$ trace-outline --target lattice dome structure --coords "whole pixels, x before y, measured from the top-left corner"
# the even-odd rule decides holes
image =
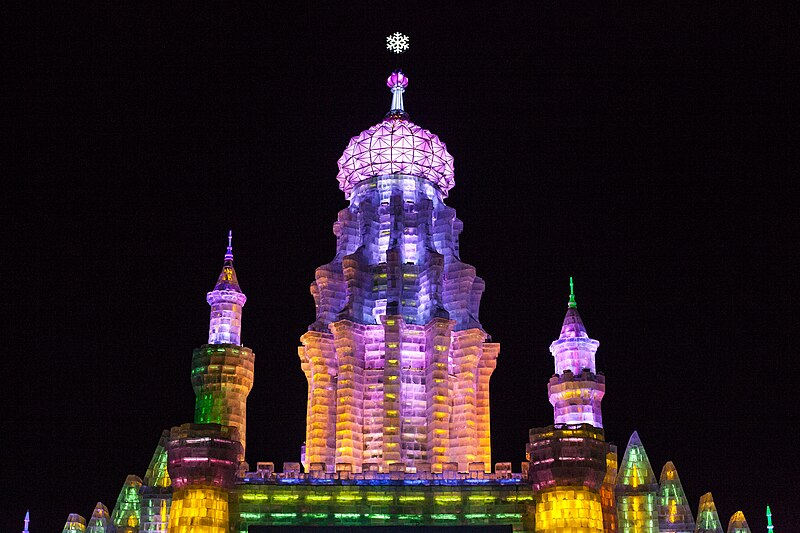
[[[387,81],[394,94],[391,110],[384,120],[352,138],[338,162],[339,170],[337,178],[347,198],[351,197],[354,188],[360,183],[378,176],[398,174],[423,178],[434,184],[445,197],[455,184],[454,177],[453,159],[438,136],[408,120],[403,107],[402,92],[408,84],[408,78],[396,71]]]

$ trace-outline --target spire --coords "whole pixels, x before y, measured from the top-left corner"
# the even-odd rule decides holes
[[[742,511],[737,511],[731,518],[728,526],[727,533],[751,533],[749,526]]]
[[[241,289],[239,285],[233,265],[232,238],[232,231],[229,230],[228,239],[228,244],[226,252],[222,271],[214,288],[214,291],[227,290],[242,293]]]
[[[617,486],[625,486],[635,488],[644,485],[652,485],[656,484],[656,479],[643,445],[636,431],[635,430],[631,436],[621,462],[617,482]]]
[[[227,247],[222,270],[212,291],[207,293],[206,300],[211,307],[208,344],[241,344],[241,320],[242,308],[246,301],[246,297],[241,290],[233,264],[232,237],[232,231],[229,230]]]
[[[111,530],[111,518],[107,507],[101,502],[97,502],[86,528],[86,533],[109,533]]]
[[[64,526],[62,533],[84,533],[86,528],[86,523],[85,519],[81,515],[74,513],[70,513]]]
[[[577,308],[577,304],[575,299],[573,278],[570,276],[570,294],[568,304],[568,308],[562,327],[560,338],[588,337],[585,327],[579,314]]]
[[[767,527],[768,533],[773,533],[774,529],[774,527],[772,523],[772,515],[771,510],[769,505],[767,505],[766,510],[766,515],[768,524]],[[27,532],[27,528],[26,526],[26,530]]]
[[[30,522],[29,514],[29,510],[27,510],[25,515],[24,522],[24,526],[23,533],[28,533],[29,531],[29,520]],[[769,512],[769,507],[768,509],[768,514]]]
[[[569,279],[570,287],[570,295],[568,304],[568,308],[577,308],[577,304],[575,300],[574,287],[573,278],[571,275]]]
[[[709,492],[700,497],[695,533],[723,533],[723,531],[713,498],[712,493]]]
[[[232,242],[232,230],[229,230],[228,239],[228,244],[226,253],[225,257],[225,261],[233,261]]]
[[[691,510],[674,464],[670,461],[665,464],[660,475],[658,500],[659,508],[659,531],[664,532],[675,532],[694,531],[695,525]]]
[[[389,113],[388,113],[385,118],[407,119],[409,114],[404,110],[403,95],[407,86],[409,81],[407,77],[403,74],[401,70],[395,70],[387,79],[387,85],[390,89],[392,93],[392,99]]]

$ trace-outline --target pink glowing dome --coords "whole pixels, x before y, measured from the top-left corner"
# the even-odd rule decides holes
[[[424,178],[433,183],[446,196],[454,184],[453,157],[448,153],[445,145],[435,134],[410,122],[403,108],[402,95],[409,79],[399,71],[392,74],[386,82],[393,92],[392,109],[383,121],[352,138],[338,162],[339,170],[337,177],[341,188],[349,199],[355,186],[362,182],[381,175],[401,174]]]

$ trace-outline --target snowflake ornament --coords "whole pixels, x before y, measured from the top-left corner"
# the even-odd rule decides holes
[[[399,32],[395,32],[395,33],[391,35],[386,37],[387,45],[387,49],[397,54],[403,53],[404,51],[408,50],[409,46],[409,37]]]

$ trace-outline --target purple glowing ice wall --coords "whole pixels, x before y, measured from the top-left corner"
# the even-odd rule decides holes
[[[568,307],[559,338],[549,346],[555,361],[555,374],[548,383],[549,401],[553,405],[555,424],[578,424],[587,423],[597,428],[602,428],[601,402],[605,391],[605,377],[596,373],[595,362],[595,354],[599,345],[597,340],[589,338],[577,309],[572,278],[570,278],[571,292]]]
[[[334,260],[318,268],[311,289],[317,309],[316,320],[301,338],[300,359],[309,384],[305,454],[305,468],[351,468],[353,472],[395,468],[440,471],[447,469],[467,470],[470,463],[483,463],[483,468],[490,469],[489,382],[500,346],[490,342],[477,317],[484,283],[473,267],[460,261],[458,239],[463,224],[443,201],[453,184],[453,159],[439,138],[409,121],[401,98],[409,79],[397,71],[387,80],[393,95],[391,110],[383,121],[352,139],[340,160],[338,180],[351,205],[340,212],[333,229],[338,241]]]

